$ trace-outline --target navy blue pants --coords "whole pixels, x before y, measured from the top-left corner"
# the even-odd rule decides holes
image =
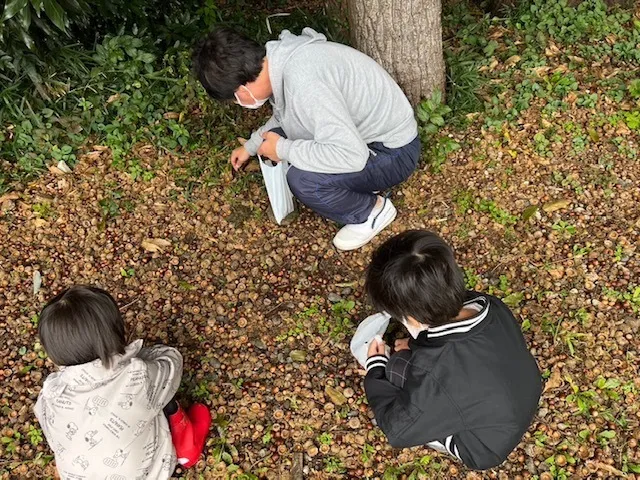
[[[371,153],[364,169],[360,172],[340,174],[328,174],[305,171],[291,166],[286,176],[292,193],[305,205],[321,215],[341,224],[356,224],[365,222],[374,207],[377,196],[372,192],[385,190],[406,180],[417,167],[421,149],[419,138],[417,136],[411,143],[399,148],[387,148],[382,143],[376,142],[368,145]],[[282,129],[273,129],[274,132],[286,138]]]

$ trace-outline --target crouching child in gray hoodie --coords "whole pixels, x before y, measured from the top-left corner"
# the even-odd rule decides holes
[[[194,404],[187,414],[174,399],[181,381],[183,362],[181,354],[174,348],[162,345],[145,348],[141,339],[126,345],[124,322],[114,299],[105,291],[94,287],[74,286],[57,295],[45,307],[41,313],[38,330],[43,347],[59,370],[47,377],[35,406],[35,413],[54,455],[58,472],[63,480],[121,479],[154,480],[170,479],[178,462],[184,467],[192,466],[199,460],[211,423],[210,413],[206,405]]]

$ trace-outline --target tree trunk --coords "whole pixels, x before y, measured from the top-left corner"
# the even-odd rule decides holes
[[[441,0],[348,0],[350,24],[353,45],[377,61],[394,77],[413,105],[417,104],[422,98],[429,97],[434,90],[438,89],[444,93],[445,83],[445,68],[442,47]]]

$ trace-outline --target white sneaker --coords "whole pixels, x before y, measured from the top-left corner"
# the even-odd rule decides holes
[[[374,207],[367,220],[360,224],[349,224],[340,229],[333,239],[333,243],[336,248],[343,251],[353,250],[364,246],[393,221],[397,214],[397,210],[389,199],[385,198],[381,207]]]

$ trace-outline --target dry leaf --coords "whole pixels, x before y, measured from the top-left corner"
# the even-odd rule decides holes
[[[33,274],[33,292],[35,296],[40,290],[42,285],[42,278],[41,273],[37,270],[35,270]]]
[[[118,93],[110,96],[107,100],[107,104],[113,103],[113,102],[118,100],[120,98],[120,94]]]
[[[505,32],[505,29],[500,28],[496,28],[494,31],[489,34],[489,38],[495,40],[504,36]]]
[[[179,119],[180,115],[179,113],[175,112],[166,112],[163,114],[163,118],[166,119]]]
[[[110,150],[108,146],[100,145],[93,145],[92,147],[94,151],[102,152]]]
[[[45,220],[41,218],[38,218],[34,220],[34,225],[38,228],[48,225],[48,222]]]
[[[553,390],[561,387],[564,385],[564,381],[560,373],[560,369],[557,367],[553,367],[552,371],[550,376],[546,382],[544,388],[544,392],[547,392],[549,390]]]
[[[519,55],[514,55],[510,57],[505,61],[505,67],[509,68],[515,65],[519,62],[520,62],[521,58]]]
[[[292,350],[289,355],[292,360],[296,362],[300,363],[305,361],[307,355],[305,351],[301,350]]]
[[[0,204],[8,200],[15,200],[19,199],[19,195],[15,192],[10,192],[12,193],[3,194],[5,195],[0,196]]]
[[[586,465],[593,465],[596,469],[605,471],[619,478],[626,478],[627,474],[616,468],[610,465],[603,462],[594,461],[588,460]]]
[[[548,213],[554,212],[561,209],[568,208],[570,205],[570,200],[562,199],[563,200],[558,200],[546,203],[543,207],[543,210]]]
[[[345,404],[347,401],[346,397],[339,391],[331,386],[327,386],[325,389],[325,392],[329,397],[333,403],[339,406]]]
[[[551,67],[549,66],[541,66],[532,69],[535,74],[541,77],[548,73],[551,69]]]
[[[581,63],[579,64],[585,63],[585,59],[584,59],[581,57],[576,56],[572,55],[568,55],[568,58],[572,61],[576,63]]]
[[[98,158],[102,153],[102,151],[96,150],[85,153],[85,156],[92,159]]]
[[[616,129],[616,133],[621,136],[623,136],[631,134],[631,130],[628,127],[624,122],[619,122],[617,127]]]
[[[154,239],[148,238],[143,241],[141,245],[144,250],[151,252],[161,252],[172,243],[164,239]]]
[[[258,163],[258,162],[253,161],[248,163],[245,169],[245,172],[258,172],[260,171],[260,167]]]
[[[56,175],[60,176],[65,175],[65,172],[64,172],[56,166],[50,165],[48,168],[50,172]]]
[[[56,166],[59,169],[63,172],[67,174],[73,173],[72,172],[72,171],[69,166],[68,166],[64,160],[60,160]]]

